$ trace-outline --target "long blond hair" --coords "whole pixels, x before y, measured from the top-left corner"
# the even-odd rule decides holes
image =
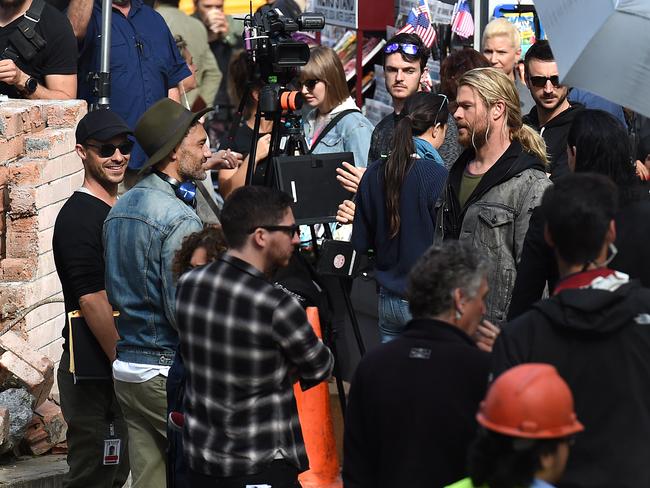
[[[483,102],[488,109],[501,100],[505,105],[506,125],[509,131],[510,139],[519,141],[524,150],[533,154],[545,164],[549,164],[545,141],[535,130],[523,123],[519,95],[513,81],[501,71],[494,68],[476,68],[465,73],[458,82],[458,86],[470,86]]]

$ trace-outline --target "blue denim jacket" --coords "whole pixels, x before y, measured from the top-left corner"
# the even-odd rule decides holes
[[[175,320],[175,280],[171,270],[174,254],[180,247],[184,237],[203,228],[201,222],[193,210],[176,197],[171,186],[156,175],[151,174],[122,196],[108,214],[103,229],[103,237],[106,266],[106,289],[110,303],[120,312],[117,322],[120,339],[117,344],[117,353],[120,360],[128,362],[171,366],[178,341]]]
[[[355,158],[354,165],[358,167],[367,167],[367,161],[371,137],[374,128],[371,122],[360,112],[348,114],[338,121],[336,125],[328,132],[314,149],[312,153],[317,154],[343,152],[352,152]],[[307,114],[304,121],[304,130],[307,141],[311,146],[315,130],[316,108]],[[349,98],[329,113],[331,119],[338,113],[344,110],[357,108],[352,99]]]

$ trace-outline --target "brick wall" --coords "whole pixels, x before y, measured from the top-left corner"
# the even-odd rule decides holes
[[[86,112],[85,103],[80,101],[13,101],[0,102],[0,330],[20,310],[45,298],[61,296],[61,286],[55,271],[51,243],[55,219],[64,202],[83,181],[82,163],[74,151],[74,132],[77,122]],[[58,362],[61,352],[61,329],[64,323],[63,303],[56,303],[43,306],[33,311],[14,328],[24,336],[35,349]]]

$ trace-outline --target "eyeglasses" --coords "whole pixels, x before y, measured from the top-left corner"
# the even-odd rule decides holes
[[[120,153],[124,155],[129,155],[134,145],[132,141],[128,140],[118,145],[108,143],[97,145],[89,143],[86,143],[83,145],[92,147],[98,149],[98,153],[101,157],[106,158],[110,157],[114,154],[116,149],[119,149]]]
[[[552,85],[556,88],[561,86],[558,75],[554,75],[549,77],[543,76],[529,76],[529,80],[534,87],[541,88],[545,87],[547,82],[550,81]]]
[[[308,91],[313,91],[315,87],[321,80],[317,79],[309,79],[311,80],[306,80],[302,82],[302,86],[306,87]]]
[[[269,231],[269,232],[280,231],[284,232],[288,234],[290,238],[292,238],[299,233],[299,225],[294,224],[292,225],[261,225],[251,229],[247,232],[250,234],[254,233],[256,229],[260,228]]]
[[[400,50],[405,54],[414,56],[417,55],[420,49],[418,45],[407,43],[392,43],[387,45],[384,49],[384,54],[392,54]]]

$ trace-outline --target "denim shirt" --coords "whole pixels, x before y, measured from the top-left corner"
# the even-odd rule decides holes
[[[313,150],[314,154],[345,152],[352,152],[354,156],[354,166],[367,168],[371,136],[374,128],[371,122],[359,112],[346,114],[321,140]],[[306,138],[311,147],[314,137],[317,108],[308,113],[304,121],[304,130]],[[344,110],[357,108],[350,97],[331,112],[330,117],[333,118],[338,113]]]
[[[171,366],[178,340],[175,319],[175,281],[172,271],[172,261],[185,236],[202,229],[201,221],[192,209],[176,197],[172,187],[152,173],[121,197],[109,213],[104,223],[103,237],[106,266],[106,289],[110,303],[121,313],[116,321],[120,338],[117,344],[118,358],[122,361],[144,364]]]

